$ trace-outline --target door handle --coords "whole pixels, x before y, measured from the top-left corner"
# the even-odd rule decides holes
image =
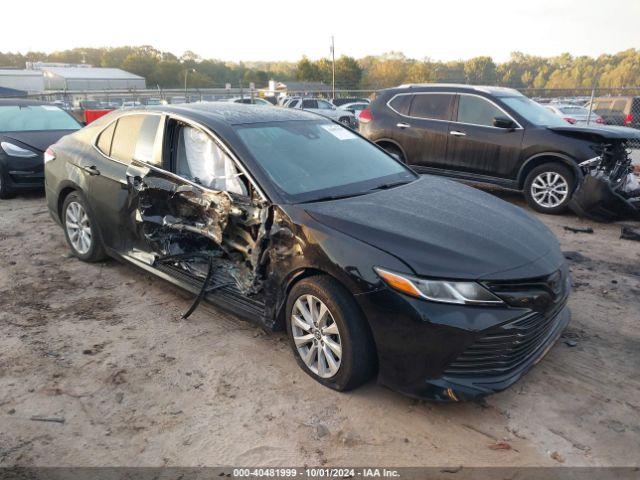
[[[466,133],[455,130],[453,130],[449,132],[451,135],[458,136],[466,136]]]
[[[397,123],[397,125],[396,126],[402,129],[406,128],[410,128],[411,127],[410,124],[400,122],[402,123]]]
[[[84,166],[80,167],[83,171],[87,172],[89,175],[93,176],[100,175],[100,172],[95,165],[90,165],[92,166]]]

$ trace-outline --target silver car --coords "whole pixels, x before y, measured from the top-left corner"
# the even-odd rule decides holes
[[[591,116],[589,118],[589,110],[586,108],[581,106],[566,104],[548,104],[544,106],[546,108],[562,118],[572,125],[588,125],[586,124],[601,125],[605,123],[602,118],[594,112],[591,112]]]
[[[320,98],[304,98],[294,97],[285,104],[286,107],[300,109],[315,113],[336,121],[354,130],[358,129],[358,122],[355,115],[349,111],[338,109],[328,101]]]

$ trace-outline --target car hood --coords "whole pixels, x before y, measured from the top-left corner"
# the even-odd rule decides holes
[[[620,126],[606,125],[600,126],[571,126],[547,127],[551,130],[562,135],[580,138],[595,139],[619,140],[640,139],[640,131],[632,128]]]
[[[51,145],[55,143],[64,136],[75,132],[77,130],[48,130],[46,131],[36,131],[14,132],[8,132],[4,133],[0,132],[0,135],[10,141],[12,139],[43,152]]]
[[[413,183],[387,190],[381,190],[370,194],[332,201],[311,203],[303,206],[310,216],[329,227],[376,247],[401,259],[419,275],[442,278],[463,279],[499,279],[530,278],[552,273],[564,262],[556,239],[546,226],[520,208],[496,198],[486,193],[458,183],[432,176],[426,175]]]

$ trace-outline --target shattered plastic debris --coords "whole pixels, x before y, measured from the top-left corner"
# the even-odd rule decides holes
[[[618,140],[608,144],[602,144],[600,148],[600,155],[596,161],[583,162],[580,166],[584,175],[577,187],[568,206],[578,215],[598,221],[607,222],[625,218],[640,218],[640,183],[634,172],[629,153],[626,148],[626,142]]]
[[[636,241],[640,241],[640,230],[631,228],[627,226],[623,226],[622,225],[620,238],[623,239],[631,240]]]
[[[575,233],[582,233],[593,234],[594,230],[590,227],[586,227],[582,228],[581,227],[577,227],[563,226],[564,230]]]

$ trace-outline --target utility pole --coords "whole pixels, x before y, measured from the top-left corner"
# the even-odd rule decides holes
[[[188,74],[191,70],[191,72],[195,72],[196,70],[192,68],[188,68],[185,72],[184,94],[185,98],[185,103],[189,103],[187,95],[187,84]]]
[[[332,66],[332,98],[335,99],[335,52],[334,37],[332,34],[331,40],[331,44]]]

